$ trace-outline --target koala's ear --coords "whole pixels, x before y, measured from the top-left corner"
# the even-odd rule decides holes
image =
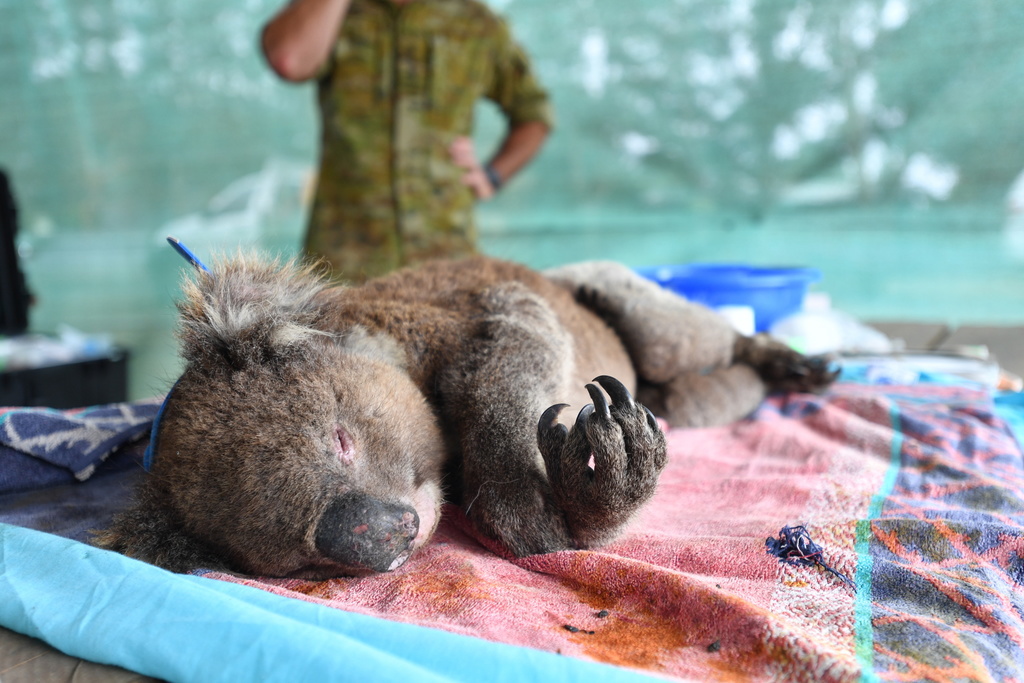
[[[315,326],[322,314],[315,298],[327,285],[311,266],[303,267],[293,262],[281,263],[240,256],[227,261],[215,263],[211,272],[198,271],[183,286],[184,300],[178,304],[180,316],[179,336],[182,356],[188,363],[204,365],[225,361],[232,369],[240,369],[254,363],[267,363],[301,356],[306,353],[312,340],[326,334]]]

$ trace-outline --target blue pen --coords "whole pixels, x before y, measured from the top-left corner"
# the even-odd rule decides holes
[[[176,238],[172,236],[168,236],[167,239],[168,243],[183,257],[191,263],[196,268],[206,272],[210,272],[210,269],[201,262],[195,254]]]

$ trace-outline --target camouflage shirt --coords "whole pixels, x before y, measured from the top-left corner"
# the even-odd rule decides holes
[[[400,5],[387,0],[353,0],[332,54],[319,81],[318,93],[322,122],[321,155],[318,186],[304,247],[307,254],[330,260],[336,276],[356,281],[431,257],[468,255],[475,251],[476,233],[473,218],[474,195],[460,180],[466,171],[450,161],[449,147],[455,138],[471,134],[475,103],[481,96],[494,100],[512,125],[532,121],[552,122],[548,97],[533,75],[526,55],[512,38],[505,23],[477,0],[420,0]]]

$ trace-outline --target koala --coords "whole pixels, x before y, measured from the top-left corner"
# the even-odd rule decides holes
[[[744,418],[771,391],[821,391],[835,378],[827,358],[805,357],[764,335],[742,336],[712,310],[688,301],[612,262],[588,262],[543,271],[485,257],[435,262],[390,274],[357,287],[333,285],[312,266],[241,256],[221,261],[185,282],[178,333],[185,368],[163,405],[152,435],[152,465],[129,507],[95,538],[99,545],[180,573],[202,567],[241,574],[318,579],[394,571],[432,537],[445,501],[459,505],[478,532],[517,557],[609,543],[653,494],[666,460],[666,442],[655,414],[674,427],[703,427]]]

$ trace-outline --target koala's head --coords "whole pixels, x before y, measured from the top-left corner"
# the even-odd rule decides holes
[[[248,574],[318,578],[386,571],[401,565],[436,528],[441,500],[442,441],[434,413],[405,371],[403,353],[389,337],[371,335],[357,325],[342,331],[325,331],[319,327],[330,299],[319,295],[326,286],[308,270],[238,258],[199,275],[185,287],[179,334],[186,368],[165,403],[153,440],[151,473],[134,509],[120,516],[100,542],[116,550],[178,571],[213,557],[229,569]]]

